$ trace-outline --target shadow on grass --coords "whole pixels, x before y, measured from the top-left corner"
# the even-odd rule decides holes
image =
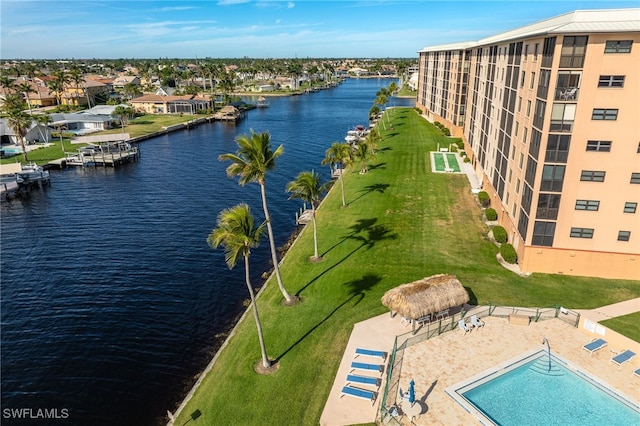
[[[344,284],[350,287],[349,293],[353,295],[363,294],[374,286],[381,281],[382,278],[380,276],[373,274],[365,274],[362,278],[347,282]],[[355,307],[359,302],[358,300],[354,305]]]
[[[476,296],[472,289],[469,287],[464,287],[468,294],[470,299],[467,303],[471,305],[478,305],[477,297]]]
[[[324,275],[346,260],[362,248],[371,249],[376,243],[385,240],[398,238],[396,234],[383,225],[376,225],[377,218],[372,218],[368,219],[360,219],[348,229],[353,230],[341,240],[320,256],[324,257],[334,248],[348,240],[355,240],[362,243],[341,259],[323,271],[311,280],[296,292],[296,296],[300,296],[302,292]]]
[[[357,197],[350,202],[350,204],[354,203],[355,202],[366,195],[371,193],[374,192],[384,193],[389,187],[391,185],[387,184],[374,184],[367,186],[361,190],[362,194]],[[374,169],[370,166],[370,170]],[[365,221],[368,219],[364,219]]]
[[[358,304],[364,297],[364,293],[354,293],[347,299],[335,308],[323,319],[316,324],[297,340],[288,348],[280,355],[276,358],[275,362],[279,362],[294,348],[299,344],[319,327],[334,315],[337,311],[343,307],[353,299],[357,299],[355,304]]]
[[[372,165],[371,164],[368,168],[369,171],[372,171],[378,169],[386,169],[385,164],[386,166],[386,162],[383,162]]]

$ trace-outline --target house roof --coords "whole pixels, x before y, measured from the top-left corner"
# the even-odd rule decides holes
[[[174,101],[186,101],[190,100],[199,101],[204,101],[211,102],[208,98],[192,95],[181,95],[165,96],[153,94],[148,94],[131,100],[130,99],[129,103],[140,103],[159,102],[164,103]]]
[[[540,21],[479,40],[427,47],[418,52],[446,51],[451,50],[466,49],[478,46],[488,45],[520,39],[546,35],[573,33],[586,33],[605,32],[609,33],[624,32],[640,32],[640,8],[625,9],[578,10]]]

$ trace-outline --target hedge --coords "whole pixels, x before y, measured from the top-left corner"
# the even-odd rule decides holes
[[[478,200],[483,207],[489,207],[490,205],[490,198],[487,192],[485,191],[480,191],[478,194]]]
[[[492,229],[494,239],[499,243],[503,244],[507,242],[507,235],[506,231],[504,227],[497,225],[499,226],[494,226]]]
[[[487,208],[485,211],[485,215],[488,221],[493,221],[497,220],[497,213],[495,209],[491,208]]]
[[[505,243],[507,244],[502,244],[500,247],[500,253],[502,257],[507,263],[514,264],[517,262],[517,256],[516,252],[514,248],[510,243]]]

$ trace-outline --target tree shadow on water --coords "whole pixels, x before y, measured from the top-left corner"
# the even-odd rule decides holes
[[[279,362],[294,348],[299,344],[319,327],[332,317],[337,311],[349,303],[350,301],[355,300],[354,305],[358,304],[364,297],[364,293],[353,293],[351,296],[335,308],[326,316],[316,324],[298,339],[288,348],[281,354],[277,357],[275,361]]]

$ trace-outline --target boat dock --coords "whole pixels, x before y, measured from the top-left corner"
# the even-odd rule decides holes
[[[129,143],[130,135],[125,133],[121,134],[112,134],[80,137],[72,138],[71,144],[88,144],[88,145],[78,149],[76,153],[66,153],[64,158],[50,162],[60,168],[68,166],[96,167],[100,166],[105,167],[115,167],[123,164],[138,161],[140,153],[139,148]]]

